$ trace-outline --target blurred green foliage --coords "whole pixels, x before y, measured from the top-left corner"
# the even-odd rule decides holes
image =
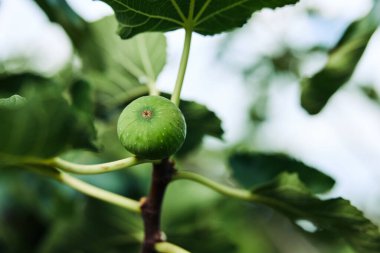
[[[374,253],[379,251],[380,245],[380,235],[378,227],[365,218],[362,212],[350,204],[350,202],[341,198],[321,200],[312,195],[308,188],[302,183],[296,174],[283,173],[271,182],[253,189],[253,192],[259,196],[259,201],[275,208],[286,214],[294,220],[305,219],[311,221],[319,229],[330,231],[334,232],[344,238],[359,252],[363,252]]]
[[[243,153],[234,153],[229,159],[229,163],[234,177],[242,186],[250,188],[267,182],[272,180],[280,174],[284,172],[297,173],[302,181],[314,193],[322,193],[330,190],[334,186],[335,182],[332,178],[309,166],[299,161],[284,154],[247,153],[249,152]]]
[[[87,113],[80,113],[75,107],[71,107],[61,94],[61,90],[52,84],[41,84],[31,88],[29,85],[23,86],[19,94],[23,95],[24,99],[18,98],[12,107],[9,103],[0,107],[0,116],[2,123],[0,126],[0,137],[2,144],[0,147],[0,154],[14,156],[29,156],[41,158],[49,158],[57,155],[70,148],[85,148],[94,149],[92,142],[95,137],[95,130]],[[12,96],[7,101],[12,101],[16,97]]]
[[[63,27],[71,41],[76,55],[81,61],[81,67],[71,64],[55,76],[45,78],[37,73],[23,73],[3,72],[0,76],[0,253],[53,253],[66,252],[100,253],[137,252],[142,240],[142,225],[140,217],[123,210],[84,196],[56,183],[21,169],[16,161],[26,158],[48,158],[59,154],[66,159],[82,163],[99,163],[129,156],[117,139],[115,126],[118,115],[125,106],[134,99],[149,92],[166,62],[166,41],[163,33],[144,33],[124,42],[115,34],[117,23],[112,16],[89,24],[72,10],[65,0],[35,0],[51,21]],[[228,151],[223,149],[217,156],[233,171],[231,177],[222,182],[228,184],[233,182],[248,188],[253,187],[252,192],[266,200],[261,202],[267,206],[224,198],[200,186],[187,182],[176,183],[170,186],[164,204],[163,229],[170,241],[196,253],[247,253],[260,252],[271,253],[294,252],[305,253],[312,249],[322,253],[353,253],[353,248],[362,253],[380,252],[379,230],[347,201],[342,199],[321,200],[312,193],[324,193],[333,187],[334,179],[294,158],[281,154]],[[329,76],[321,84],[315,76],[309,80],[314,94],[311,99],[319,105],[312,109],[315,113],[324,106],[328,99],[351,75],[376,26],[359,25],[361,20],[351,25],[333,52],[339,52],[345,64],[338,64],[341,71],[329,71]],[[202,142],[205,136],[223,139],[222,123],[216,114],[203,105],[190,101],[181,101],[181,108],[187,121],[188,133],[186,142],[176,157],[180,168],[192,170],[191,156],[204,149]],[[149,172],[147,166],[138,166],[134,169],[98,176],[90,176],[83,179],[101,187],[135,199],[145,196],[149,183]],[[290,49],[272,58],[268,57],[261,62],[272,66],[271,75],[286,72],[298,77],[299,52]],[[216,18],[196,28],[197,32],[210,34],[242,25],[249,16],[234,11],[235,20],[231,19],[225,27],[214,27]],[[269,81],[263,81],[262,111],[248,112],[257,120],[265,120],[265,106]],[[251,3],[248,8],[257,9],[281,5],[297,1],[271,1],[267,3]],[[347,47],[358,35],[361,46],[352,53],[339,49]],[[311,231],[297,225],[300,220],[310,220],[316,227]],[[257,66],[251,66],[245,75],[254,75]],[[178,27],[159,26],[156,30],[171,30]],[[365,93],[372,98],[374,93],[364,89]],[[313,48],[303,54],[323,49]],[[135,30],[128,34],[124,36],[134,36]],[[90,152],[82,149],[92,149],[98,152]],[[331,83],[336,77],[340,81]]]
[[[379,25],[378,11],[375,6],[372,11],[366,16],[360,20],[353,22],[346,30],[334,48],[329,51],[329,57],[325,67],[320,71],[310,78],[304,79],[302,85],[301,104],[309,114],[316,114],[320,112],[327,103],[331,96],[336,92],[349,80],[366,48],[369,41]]]

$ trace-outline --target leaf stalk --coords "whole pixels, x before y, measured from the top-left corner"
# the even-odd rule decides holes
[[[137,213],[141,213],[140,202],[125,197],[94,186],[74,177],[67,174],[58,170],[47,167],[40,167],[35,167],[29,168],[33,171],[56,180],[84,194],[95,198],[114,205],[119,206],[133,212]]]
[[[180,96],[186,71],[189,57],[191,44],[192,34],[192,29],[188,28],[186,29],[185,30],[185,37],[183,49],[181,58],[180,65],[174,90],[171,99],[172,102],[178,106],[179,106],[180,100]]]
[[[155,162],[152,160],[142,159],[134,156],[123,159],[106,163],[97,164],[89,165],[79,164],[67,161],[57,157],[47,161],[42,161],[43,164],[55,167],[61,170],[69,173],[80,174],[100,174],[105,173],[130,167],[140,164],[146,163],[150,163]]]

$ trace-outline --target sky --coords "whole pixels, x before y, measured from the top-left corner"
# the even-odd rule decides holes
[[[358,90],[357,85],[363,83],[373,83],[380,92],[380,32],[377,31],[363,57],[356,72],[345,88],[335,95],[325,109],[316,116],[310,116],[299,107],[299,84],[294,80],[276,80],[279,84],[270,89],[269,119],[256,129],[256,134],[252,138],[256,149],[280,152],[287,152],[311,165],[318,167],[338,180],[337,185],[329,196],[344,196],[365,211],[367,216],[380,220],[380,183],[380,108],[364,97]],[[193,38],[190,59],[183,89],[183,97],[205,104],[222,119],[227,144],[238,142],[242,138],[247,138],[246,126],[250,124],[246,112],[251,107],[250,90],[238,67],[263,56],[274,54],[280,44],[287,43],[302,48],[318,43],[333,45],[349,22],[366,14],[372,5],[370,0],[303,0],[294,7],[288,7],[274,11],[266,10],[254,15],[252,19],[241,31],[237,32],[221,60],[218,53],[227,34],[205,37],[195,34]],[[8,59],[21,55],[25,55],[32,60],[34,68],[46,74],[56,71],[69,59],[72,51],[69,41],[60,27],[47,22],[47,19],[30,0],[2,0],[0,7],[0,59]],[[168,55],[167,64],[158,81],[158,87],[165,91],[171,91],[176,75],[182,47],[183,31],[167,32],[168,46]],[[70,4],[86,19],[93,21],[112,13],[111,9],[101,2],[89,0],[69,0]],[[321,18],[312,21],[304,13],[304,9],[312,7],[322,12]],[[309,71],[314,72],[324,65],[323,56],[320,62],[316,61],[312,63]],[[224,144],[210,138],[206,142],[214,148],[221,148]]]

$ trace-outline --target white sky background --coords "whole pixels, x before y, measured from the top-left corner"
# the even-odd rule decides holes
[[[375,105],[358,92],[355,84],[362,82],[375,84],[380,91],[380,34],[379,30],[372,40],[354,76],[347,86],[334,97],[323,112],[316,116],[309,116],[299,106],[299,85],[292,82],[274,87],[271,91],[272,97],[270,104],[269,120],[258,130],[257,146],[264,150],[285,151],[306,162],[319,168],[336,178],[338,183],[331,195],[336,196],[341,195],[351,200],[365,211],[369,217],[380,219],[380,130],[380,107]],[[256,15],[253,20],[233,40],[222,62],[217,59],[217,52],[224,35],[209,37],[194,35],[191,54],[183,90],[183,97],[205,104],[222,118],[225,131],[225,139],[230,143],[237,141],[246,134],[244,131],[248,122],[248,115],[239,112],[246,112],[250,105],[248,89],[240,84],[245,82],[239,71],[233,67],[247,63],[247,59],[253,59],[263,55],[272,54],[283,41],[302,47],[319,42],[327,44],[334,43],[347,22],[366,14],[372,4],[370,0],[303,0],[295,7],[289,7],[275,11],[266,10]],[[26,55],[33,59],[34,68],[47,74],[60,68],[67,60],[71,53],[68,40],[60,27],[48,23],[46,18],[30,0],[0,0],[0,59],[7,59],[19,55]],[[183,40],[183,31],[167,33],[168,43],[168,63],[159,79],[158,84],[161,89],[170,91],[175,81]],[[95,20],[112,12],[104,3],[87,0],[69,0],[73,7],[88,20]],[[304,6],[313,6],[323,12],[323,20],[312,22],[304,15]],[[208,142],[215,146],[221,145],[213,141]]]

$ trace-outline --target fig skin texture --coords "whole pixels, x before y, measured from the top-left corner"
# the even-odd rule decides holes
[[[155,160],[166,158],[177,152],[185,140],[186,134],[186,123],[183,115],[179,108],[171,101],[161,96],[143,96],[133,101],[124,109],[119,118],[117,126],[117,130],[118,136],[123,146],[130,152],[138,157]]]

